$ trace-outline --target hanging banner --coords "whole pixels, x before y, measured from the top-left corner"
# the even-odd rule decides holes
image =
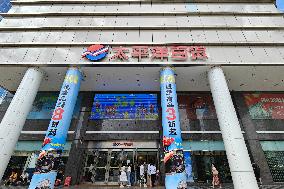
[[[175,79],[174,72],[171,68],[167,67],[161,70],[161,96],[162,116],[163,136],[164,158],[165,168],[166,172],[165,185],[167,189],[183,189],[187,188],[186,179],[187,179],[185,171],[184,158],[181,134],[179,116],[177,99]]]
[[[29,189],[38,189],[38,185],[42,183],[47,183],[47,179],[51,185],[45,188],[53,189],[56,175],[56,172],[62,168],[61,154],[64,148],[73,113],[80,87],[80,83],[82,78],[81,72],[76,68],[69,68],[65,77],[65,79],[62,87],[54,110],[52,116],[45,138],[43,143],[42,148],[37,161],[34,175],[30,184]]]

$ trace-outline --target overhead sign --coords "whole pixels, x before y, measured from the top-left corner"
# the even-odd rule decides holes
[[[149,61],[153,62],[158,61],[188,61],[205,60],[209,58],[206,52],[206,48],[203,46],[183,46],[179,45],[175,46],[134,46],[128,47],[122,46],[116,47],[112,47],[101,45],[91,45],[81,56],[92,61],[98,61],[104,59],[109,53],[108,61],[111,62],[123,61],[123,62],[131,60],[135,60],[138,62]]]

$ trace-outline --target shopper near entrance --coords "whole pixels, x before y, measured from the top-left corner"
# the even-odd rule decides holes
[[[7,181],[6,181],[4,185],[14,185],[15,187],[16,183],[17,179],[18,179],[18,175],[16,171],[13,170]]]
[[[128,180],[127,179],[126,168],[124,165],[121,169],[120,180],[120,186],[121,188],[125,186],[127,184]]]
[[[151,163],[150,166],[151,181],[152,186],[151,184],[151,186],[154,187],[155,186],[156,178],[156,166],[155,165]]]
[[[218,173],[219,175],[219,173],[215,166],[214,165],[213,163],[212,166],[212,177],[213,175],[212,182],[212,187],[215,188],[215,186],[220,186],[218,187],[222,188],[221,185],[221,184],[219,177]]]
[[[142,186],[146,188],[147,186],[146,181],[146,177],[144,176],[146,176],[145,172],[146,162],[144,162],[144,163],[140,165],[139,169],[140,175],[140,185],[139,183],[140,187]]]
[[[131,186],[131,164],[128,164],[126,172],[127,176],[127,186]]]
[[[147,186],[148,184],[151,188],[152,187],[151,178],[151,166],[150,162],[147,166]]]

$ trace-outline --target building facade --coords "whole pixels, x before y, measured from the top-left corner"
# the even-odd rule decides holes
[[[245,172],[249,175],[252,169],[243,168],[254,162],[259,166],[263,183],[267,184],[284,182],[283,153],[284,131],[282,127],[284,116],[284,93],[283,62],[284,58],[283,33],[284,20],[283,15],[275,6],[274,1],[268,0],[256,1],[252,0],[196,1],[192,2],[182,1],[79,1],[26,1],[12,1],[12,7],[8,13],[0,13],[4,19],[0,22],[0,55],[1,59],[0,76],[0,85],[9,92],[2,92],[1,115],[1,129],[8,131],[7,124],[11,124],[12,131],[7,132],[10,138],[0,135],[0,143],[11,141],[8,151],[14,151],[3,178],[7,177],[12,169],[33,171],[37,157],[36,153],[40,150],[66,71],[70,67],[78,67],[84,76],[69,131],[64,153],[65,175],[72,176],[72,183],[87,183],[111,185],[118,183],[119,168],[129,162],[133,163],[136,171],[142,162],[157,164],[164,178],[162,134],[160,83],[160,70],[166,66],[171,66],[175,72],[181,126],[186,167],[192,170],[192,174],[188,176],[188,182],[210,183],[212,162],[218,169],[223,183],[232,182],[235,175],[247,176],[239,172]]]

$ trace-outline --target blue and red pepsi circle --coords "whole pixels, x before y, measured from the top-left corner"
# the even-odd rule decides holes
[[[101,44],[95,44],[97,45],[92,45],[86,49],[88,50],[86,51],[82,54],[82,57],[86,58],[92,61],[97,61],[102,59],[106,57],[108,53],[109,49],[109,46],[99,45]]]

